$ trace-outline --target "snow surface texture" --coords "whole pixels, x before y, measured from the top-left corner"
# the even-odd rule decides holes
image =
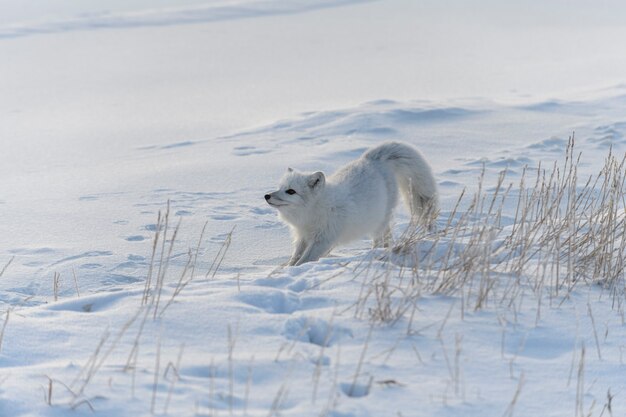
[[[610,151],[620,159],[626,150],[626,88],[617,86],[556,100],[494,93],[492,83],[459,81],[456,96],[474,95],[479,87],[508,105],[485,98],[425,100],[403,74],[396,79],[408,92],[366,85],[365,80],[390,80],[373,69],[349,82],[352,69],[342,64],[366,61],[370,39],[363,35],[363,48],[344,56],[330,44],[309,45],[310,54],[340,74],[311,81],[311,91],[328,82],[336,94],[332,104],[311,93],[291,97],[293,74],[254,88],[257,78],[239,71],[246,62],[226,59],[260,32],[268,35],[247,51],[260,74],[270,74],[264,41],[291,53],[289,32],[302,42],[299,28],[315,28],[323,17],[332,37],[347,29],[407,29],[384,16],[415,18],[406,2],[324,2],[325,10],[311,11],[320,2],[186,2],[176,9],[165,1],[160,10],[111,3],[109,11],[82,10],[85,16],[54,9],[31,20],[17,13],[0,28],[1,63],[0,134],[3,148],[0,170],[0,416],[282,415],[287,416],[618,416],[626,414],[626,335],[623,281],[603,282],[612,272],[572,284],[569,271],[587,272],[577,259],[541,260],[549,251],[527,258],[544,268],[513,268],[533,250],[502,251],[506,236],[515,230],[520,181],[541,166],[548,171],[565,165],[569,136],[576,131],[577,190],[601,170]],[[440,235],[418,236],[412,256],[371,251],[367,240],[333,250],[333,256],[298,267],[282,268],[291,248],[288,231],[262,199],[288,167],[332,171],[383,140],[405,140],[417,146],[432,163],[441,191]],[[506,170],[504,187],[513,184],[498,216],[468,216],[458,236],[444,235],[448,222],[460,224],[480,183],[487,202],[496,192],[499,175]],[[461,259],[473,273],[457,286],[439,280],[455,268],[447,259]],[[587,71],[563,61],[571,71],[557,86],[570,93]],[[396,215],[395,236],[400,240],[409,219],[402,208]],[[203,42],[213,46],[206,61],[192,59]],[[218,33],[245,34],[219,49]],[[203,70],[226,85],[205,89]],[[407,43],[399,40],[383,58],[398,57]],[[585,27],[576,30],[612,38],[620,27],[599,33]],[[597,71],[623,70],[618,61]],[[589,19],[611,18],[610,13],[596,11]],[[349,17],[378,16],[364,24]],[[565,239],[559,254],[573,251]],[[493,233],[475,242],[478,231]],[[163,221],[170,200],[167,230]],[[455,210],[464,188],[467,196]],[[212,70],[212,60],[225,60]],[[171,58],[160,58],[164,47]]]

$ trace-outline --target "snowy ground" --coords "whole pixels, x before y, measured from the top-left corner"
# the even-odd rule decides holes
[[[579,186],[602,169],[610,150],[620,159],[626,150],[626,60],[616,39],[624,39],[624,5],[588,8],[584,3],[536,2],[523,7],[484,1],[479,9],[460,2],[366,1],[161,1],[157,4],[139,0],[78,7],[70,2],[20,2],[21,8],[0,1],[0,68],[0,398],[0,416],[136,415],[365,416],[618,416],[626,414],[626,335],[623,279],[610,289],[590,282],[563,288],[555,284],[569,269],[545,272],[529,268],[515,275],[504,265],[491,260],[488,298],[475,309],[483,289],[479,273],[456,291],[435,291],[431,285],[445,268],[441,262],[408,268],[402,259],[384,263],[366,240],[336,249],[331,257],[299,267],[281,269],[290,252],[289,232],[263,200],[287,167],[332,171],[383,140],[403,140],[418,146],[433,166],[442,196],[439,230],[444,230],[460,195],[477,192],[482,172],[485,193],[493,193],[499,174],[506,170],[512,198],[502,205],[502,236],[513,229],[522,171],[563,165],[569,136],[575,131]],[[387,288],[411,289],[407,310],[386,322],[378,316]],[[415,249],[433,246],[436,253],[462,253],[471,246],[471,233],[461,239],[427,236]],[[152,244],[170,201],[168,239],[181,221],[170,257],[168,242],[151,263]],[[400,236],[408,224],[406,211],[398,210],[394,235]],[[154,296],[163,276],[161,299],[144,299],[147,276]],[[405,300],[397,291],[389,299],[396,308]],[[460,213],[469,209],[469,197],[463,200]],[[196,267],[184,269],[190,255]]]

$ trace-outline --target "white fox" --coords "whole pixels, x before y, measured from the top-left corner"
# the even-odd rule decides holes
[[[290,168],[281,181],[279,190],[266,194],[265,199],[268,204],[278,209],[280,218],[291,227],[296,247],[287,265],[300,265],[306,262],[315,261],[324,256],[335,246],[369,235],[373,240],[374,247],[388,246],[391,237],[390,222],[393,210],[397,203],[399,191],[411,212],[412,220],[432,227],[438,210],[438,197],[437,186],[430,167],[418,150],[407,144],[396,142],[388,142],[368,150],[358,159],[348,164],[327,179],[323,172],[301,173]]]

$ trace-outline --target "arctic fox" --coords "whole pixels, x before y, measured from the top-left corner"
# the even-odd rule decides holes
[[[374,247],[388,246],[391,235],[389,222],[400,192],[411,213],[413,220],[432,227],[438,208],[438,195],[436,183],[430,167],[418,150],[407,144],[396,142],[388,142],[367,150],[360,158],[348,164],[327,179],[323,172],[301,173],[290,168],[281,180],[279,189],[264,196],[268,204],[278,209],[279,217],[291,227],[296,247],[287,265],[300,265],[306,262],[315,261],[324,256],[335,246],[369,235],[373,240]]]

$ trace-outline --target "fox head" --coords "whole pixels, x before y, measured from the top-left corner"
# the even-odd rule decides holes
[[[287,172],[280,181],[278,190],[269,193],[265,195],[265,200],[269,205],[278,209],[280,217],[288,223],[295,225],[303,224],[309,216],[307,216],[308,209],[312,204],[318,198],[325,186],[325,176],[323,172],[307,173],[298,172],[288,167]]]

